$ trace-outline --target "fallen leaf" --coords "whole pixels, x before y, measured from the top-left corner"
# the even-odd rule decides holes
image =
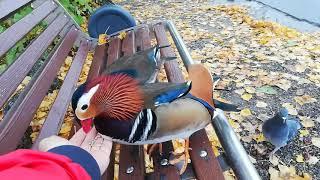
[[[246,91],[243,89],[238,89],[234,91],[236,93],[240,95],[241,95]]]
[[[260,108],[264,108],[267,107],[267,103],[266,103],[262,101],[257,101],[256,104],[256,106]]]
[[[312,165],[318,164],[316,163],[320,160],[315,156],[310,156],[308,161],[306,162],[308,163]]]
[[[251,110],[247,108],[246,108],[242,110],[241,109],[240,115],[244,117],[247,117],[252,115]]]
[[[280,172],[280,177],[288,179],[294,178],[296,175],[296,171],[294,166],[286,167],[288,166],[280,165],[279,163],[278,167]]]
[[[272,167],[271,168],[270,166],[268,171],[270,175],[270,180],[279,180],[280,176],[279,178],[279,171]]]
[[[266,85],[267,86],[263,86],[257,89],[256,91],[261,93],[270,94],[272,95],[277,94],[277,90],[274,88],[270,86]]]
[[[312,144],[317,147],[320,148],[320,138],[314,137],[312,137]]]
[[[298,112],[291,103],[285,103],[281,105],[283,106],[281,107],[285,107],[288,111],[290,115],[298,115]]]
[[[280,88],[286,91],[291,87],[291,81],[290,81],[286,79],[281,79],[274,84],[275,85]]]
[[[242,95],[241,98],[247,101],[249,101],[252,97],[252,95],[247,93],[246,93]]]
[[[309,131],[305,129],[301,130],[299,130],[300,134],[300,137],[303,137],[309,135]]]
[[[303,163],[304,161],[304,159],[302,155],[300,154],[296,156],[296,161],[299,163]]]
[[[105,34],[100,34],[98,38],[98,45],[102,45],[107,43],[108,42],[107,39],[107,35]]]
[[[119,33],[118,37],[121,41],[122,40],[126,37],[127,33],[124,31],[123,31]]]
[[[247,143],[251,142],[253,138],[252,137],[250,134],[249,136],[240,137],[242,138],[240,139],[244,142],[248,142]]]
[[[256,133],[253,137],[254,140],[258,143],[265,141],[266,141],[266,140],[263,134],[261,133],[257,134]]]
[[[248,154],[249,160],[250,158],[251,163],[255,164],[257,162],[255,158],[249,155]]]
[[[279,158],[274,155],[275,156],[271,156],[269,160],[272,164],[273,166],[277,166],[279,163]]]
[[[307,67],[306,65],[302,64],[298,64],[296,65],[295,66],[295,71],[300,73],[305,72],[305,71]]]
[[[246,92],[250,93],[251,94],[255,93],[256,89],[254,87],[248,86],[249,87],[245,87]]]
[[[302,116],[298,118],[302,119],[301,120],[300,123],[306,128],[314,127],[315,125],[313,120],[309,117]]]
[[[300,96],[294,97],[294,99],[297,103],[301,105],[301,106],[305,104],[317,102],[318,101],[314,98],[308,95],[302,95],[304,96]]]

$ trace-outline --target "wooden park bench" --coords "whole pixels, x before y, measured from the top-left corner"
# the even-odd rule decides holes
[[[181,58],[186,66],[193,62],[182,40],[174,26],[171,22],[161,22],[149,25],[142,25],[126,30],[126,37],[121,40],[114,33],[109,44],[98,46],[96,39],[91,39],[75,24],[73,20],[56,1],[48,0],[37,0],[33,2],[29,0],[1,0],[0,5],[0,21],[4,20],[21,8],[32,3],[33,11],[0,34],[0,58],[39,23],[45,21],[49,26],[37,37],[30,44],[25,50],[0,76],[0,107],[3,108],[17,88],[56,37],[60,37],[60,40],[50,53],[47,60],[38,70],[29,83],[6,114],[0,123],[0,154],[4,154],[16,149],[29,126],[38,108],[48,91],[60,68],[63,64],[68,54],[74,46],[78,47],[75,57],[55,100],[42,127],[40,134],[33,145],[33,149],[37,148],[39,141],[49,136],[58,134],[80,74],[87,55],[90,51],[94,52],[94,58],[87,79],[91,79],[99,74],[102,70],[120,57],[126,55],[130,55],[138,51],[151,47],[151,41],[155,40],[160,46],[169,44],[167,30],[171,34]],[[223,114],[217,117],[213,124],[224,150],[223,156],[216,157],[204,129],[196,133],[190,138],[191,152],[190,150],[191,161],[186,172],[180,177],[178,170],[173,166],[168,164],[169,152],[173,150],[172,142],[164,143],[164,152],[162,156],[157,154],[153,156],[154,172],[146,174],[143,146],[134,146],[120,145],[119,172],[118,176],[120,180],[132,179],[136,180],[149,179],[198,179],[203,180],[224,179],[223,172],[231,167],[239,179],[259,179],[257,173],[227,120]],[[172,82],[183,82],[184,78],[176,61],[165,62],[164,66],[168,80]],[[109,167],[102,179],[114,179],[115,150],[113,150]],[[166,57],[171,57],[175,55],[172,47],[161,49],[161,56]]]

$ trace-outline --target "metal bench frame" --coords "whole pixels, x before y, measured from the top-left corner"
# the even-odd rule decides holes
[[[116,34],[111,35],[111,41],[107,45],[97,46],[96,39],[92,39],[82,32],[71,17],[56,1],[44,0],[35,0],[33,5],[34,11],[0,34],[0,57],[4,54],[42,20],[46,20],[49,24],[45,31],[38,37],[31,44],[4,73],[0,75],[0,107],[4,105],[33,66],[57,35],[62,37],[60,43],[52,52],[45,64],[38,71],[0,123],[0,155],[15,150],[20,140],[23,136],[33,117],[70,50],[75,45],[79,47],[64,81],[44,123],[40,133],[33,146],[33,150],[43,138],[53,135],[58,134],[77,82],[87,55],[90,50],[94,51],[94,58],[89,72],[88,79],[94,78],[107,66],[123,55],[130,55],[138,51],[151,47],[151,40],[154,36],[158,44],[163,45],[169,44],[166,31],[170,32],[185,67],[194,63],[180,35],[171,21],[160,22],[149,25],[142,25],[125,30],[128,35],[122,40],[118,39]],[[228,169],[228,163],[239,179],[249,179],[256,180],[261,179],[249,159],[247,154],[222,111],[213,121],[213,126],[225,152],[227,165],[223,165],[224,159],[215,157],[212,148],[205,131],[201,130],[190,137],[190,145],[192,149],[190,153],[192,163],[188,167],[187,171],[180,177],[176,168],[168,164],[169,154],[173,149],[171,142],[163,143],[164,153],[161,157],[157,152],[152,156],[154,161],[154,173],[145,174],[144,153],[143,146],[134,146],[120,145],[119,179],[193,179],[224,179],[222,171]],[[0,4],[0,21],[20,8],[30,3],[32,0],[19,0],[14,3],[10,0],[2,0]],[[184,78],[176,60],[164,63],[164,66],[168,80],[172,82],[183,82]],[[114,169],[115,152],[113,150],[109,167],[102,179],[113,179]],[[166,58],[175,55],[172,47],[161,49],[161,55]]]

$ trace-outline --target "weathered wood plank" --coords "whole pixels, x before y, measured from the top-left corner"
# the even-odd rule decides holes
[[[42,20],[57,7],[57,6],[50,1],[47,1],[39,7],[34,10],[29,14],[2,33],[0,35],[0,57],[5,53],[12,47],[31,30],[35,26]],[[1,8],[1,2],[3,1],[0,1],[0,10]]]
[[[106,61],[105,66],[107,66],[111,64],[117,59],[118,59],[120,55],[121,45],[121,41],[117,37],[113,37],[115,38],[112,38],[110,43],[109,44],[107,52],[107,57]],[[108,167],[105,173],[103,174],[102,179],[105,180],[112,180],[114,179],[115,157],[115,149],[116,143],[113,143],[112,151],[110,155],[110,162]]]
[[[165,62],[164,67],[165,67],[165,71],[169,82],[183,82],[185,81],[183,77],[177,61],[173,60],[174,61]],[[169,45],[169,42],[167,38],[164,26],[161,24],[156,24],[154,28],[155,34],[159,45],[162,46]],[[166,47],[168,48],[163,48],[160,50],[161,54],[165,57],[173,57],[176,55],[171,47]]]
[[[87,80],[89,80],[97,76],[102,72],[105,67],[106,60],[106,56],[107,46],[105,45],[99,45],[101,46],[96,46],[92,65],[91,65]]]
[[[190,146],[192,149],[190,152],[190,157],[192,161],[193,167],[195,171],[197,178],[197,179],[202,180],[212,179],[213,180],[224,180],[223,172],[219,164],[218,160],[215,156],[212,150],[211,144],[208,138],[205,130],[202,130],[198,132],[193,134],[190,138]],[[207,154],[205,157],[201,157],[200,153]]]
[[[109,44],[108,53],[107,62],[106,66],[107,66],[111,65],[114,61],[120,57],[121,40],[116,37],[112,38],[111,37],[111,42]]]
[[[0,3],[0,19],[4,18],[5,17],[11,13],[12,12],[13,12],[21,7],[22,7],[31,2],[31,0],[1,0]]]
[[[219,179],[217,180],[223,179],[222,171],[214,154],[209,141],[206,134],[205,130],[200,130],[190,137],[190,146],[193,151],[189,151],[193,165],[198,180],[213,179]],[[178,61],[171,61],[165,63],[165,68],[169,81],[176,82],[183,82],[185,81],[181,71],[177,62]],[[162,24],[158,24],[155,28],[156,37],[160,45],[164,45],[168,43],[166,35],[164,26]],[[202,159],[199,154],[201,150],[205,150],[207,154],[207,159],[204,158]],[[166,48],[163,50],[172,54],[173,52],[171,48]],[[167,49],[171,49],[171,53],[169,50]]]
[[[69,105],[73,93],[76,87],[77,82],[88,53],[89,49],[89,44],[87,40],[82,41],[70,68],[66,76],[57,96],[55,100],[42,127],[42,129],[34,145],[33,144],[33,149],[37,148],[40,141],[45,138],[53,135],[57,135],[59,132],[64,119],[65,114]]]
[[[68,18],[61,15],[51,24],[50,24],[48,28],[24,51],[18,58],[0,77],[0,107],[2,107],[6,101],[15,90],[27,74],[31,69],[36,61],[40,58],[42,54],[47,48],[62,29],[68,21]]]
[[[144,179],[145,171],[144,157],[144,153],[143,146],[139,146],[121,145],[120,148],[119,169],[119,180],[126,180],[130,179],[135,180]],[[122,43],[122,51],[124,56],[129,56],[135,53],[136,46],[135,45],[135,35],[133,31],[130,31],[125,38]],[[131,168],[133,168],[133,171],[129,173],[126,171]]]
[[[56,75],[69,52],[75,40],[78,35],[78,31],[72,28],[70,32],[54,54],[48,62],[41,71],[38,71],[38,76],[35,76],[32,80],[25,89],[16,102],[13,106],[0,124],[0,143],[2,144],[0,147],[0,154],[6,153],[15,149],[19,141],[24,134],[32,119],[38,107],[41,103]]]
[[[161,157],[158,152],[154,154],[153,158],[154,160],[155,174],[154,172],[155,179],[180,179],[179,173],[177,170],[177,168],[171,165],[161,165],[164,161],[169,160],[170,152],[173,151],[173,147],[171,142],[165,142],[167,143],[163,143],[163,153]],[[157,40],[158,45],[162,46],[163,45],[167,45],[170,43],[169,42],[166,35],[164,27],[160,24],[158,24],[154,26],[154,30],[155,36]],[[176,82],[183,82],[183,78],[180,77],[175,73],[169,71],[172,70],[167,68],[169,67],[174,66],[170,64],[176,63],[174,62],[176,61],[172,61],[168,62],[165,62],[164,66],[167,73],[167,77],[169,81]],[[162,57],[171,57],[176,56],[170,46],[166,48],[162,48],[160,51]],[[177,70],[181,71],[180,70],[179,67]]]

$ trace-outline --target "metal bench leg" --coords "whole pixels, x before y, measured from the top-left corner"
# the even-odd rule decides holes
[[[221,144],[225,152],[229,162],[238,179],[245,180],[259,180],[261,179],[255,168],[251,162],[246,152],[229,123],[222,110],[218,109],[217,110],[218,115],[213,119],[212,123]],[[174,25],[171,21],[167,21],[166,25],[174,41],[176,46],[185,66],[187,67],[194,63],[189,53],[187,48],[177,30]]]

